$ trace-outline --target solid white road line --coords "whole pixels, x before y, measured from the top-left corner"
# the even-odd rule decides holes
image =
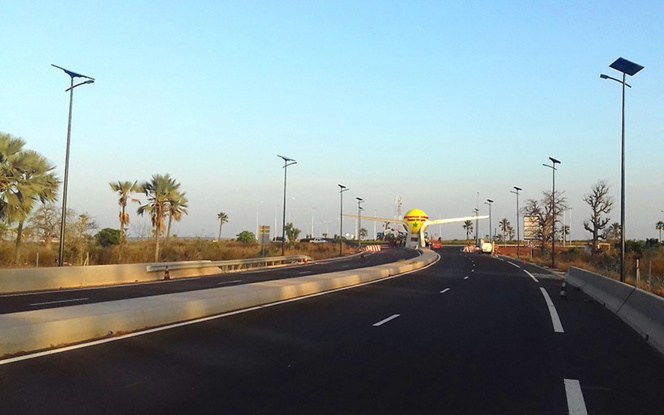
[[[564,379],[565,390],[567,398],[568,406],[568,413],[571,415],[587,415],[586,407],[583,395],[581,389],[579,381],[574,379]]]
[[[564,332],[563,328],[556,309],[552,302],[550,297],[544,287],[539,287],[543,295],[549,310],[554,329],[555,332],[562,333]]]
[[[468,276],[466,276],[465,275],[464,280],[466,280],[470,277]]]
[[[242,282],[242,280],[231,280],[233,281],[228,281],[220,282],[216,285],[230,284],[233,283]]]
[[[515,266],[515,267],[520,269],[522,267],[520,266],[519,265],[512,262],[507,261],[510,265]]]
[[[312,271],[302,271],[298,273],[299,275],[308,274],[312,273]]]
[[[440,294],[448,292],[450,289],[451,288],[447,288],[439,292],[442,293]]]
[[[63,300],[46,302],[29,304],[31,305],[29,306],[34,306],[45,305],[63,303],[71,302],[84,301],[90,299],[86,297],[87,298],[82,298]]]
[[[537,283],[539,283],[538,279],[535,277],[528,271],[524,269],[524,272]]]
[[[400,316],[400,314],[395,314],[391,316],[378,322],[373,324],[374,327],[378,327]]]

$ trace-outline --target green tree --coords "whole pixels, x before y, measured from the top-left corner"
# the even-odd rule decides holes
[[[510,241],[512,241],[514,240],[515,232],[513,227],[512,226],[508,226],[507,231],[508,237]]]
[[[181,220],[183,214],[188,215],[188,201],[186,197],[184,192],[180,192],[174,191],[169,195],[168,200],[168,207],[167,209],[168,221],[166,237],[166,240],[169,240],[172,222],[174,220],[178,222]]]
[[[621,237],[621,227],[620,223],[615,222],[610,225],[606,231],[606,235],[605,239],[609,240],[610,241],[618,241]]]
[[[237,237],[237,241],[246,244],[252,244],[256,243],[256,238],[253,232],[247,231],[246,230],[236,235]]]
[[[117,245],[119,245],[121,240],[121,231],[116,229],[108,228],[104,228],[95,235],[95,238],[98,244],[103,247],[107,247]]]
[[[473,222],[470,220],[466,220],[463,224],[463,228],[466,232],[466,239],[469,240],[470,240],[470,233],[471,235],[474,229]]]
[[[25,141],[19,138],[14,137],[8,134],[0,133],[0,219],[4,219],[6,215],[6,208],[9,203],[8,199],[15,198],[23,198],[19,190],[15,188],[15,170],[14,166],[22,150],[25,145]]]
[[[9,225],[17,222],[17,233],[15,251],[15,261],[19,262],[19,253],[24,225],[27,220],[37,201],[44,203],[55,200],[59,185],[59,181],[53,172],[54,166],[50,164],[48,160],[35,151],[23,149],[25,142],[21,139],[12,137],[8,134],[0,134],[0,216]]]
[[[168,174],[164,175],[153,175],[151,181],[146,181],[140,184],[141,191],[146,195],[148,199],[146,204],[139,207],[137,212],[140,216],[147,212],[150,216],[155,240],[155,262],[159,262],[160,246],[160,238],[165,229],[165,219],[169,210],[169,198],[171,198],[173,193],[178,192],[180,185]]]
[[[228,216],[226,213],[222,212],[220,212],[217,216],[220,223],[219,228],[218,242],[219,241],[221,241],[222,227],[222,226],[224,223],[228,223]]]
[[[661,243],[662,239],[662,235],[661,237],[662,231],[663,229],[664,231],[664,222],[662,221],[658,221],[655,228],[659,231],[659,240]]]
[[[141,202],[137,199],[132,199],[130,194],[140,192],[141,189],[137,181],[132,182],[130,181],[118,181],[115,183],[109,183],[112,190],[117,193],[118,199],[118,203],[120,210],[119,214],[120,230],[120,243],[124,243],[126,238],[126,234],[129,224],[129,215],[126,211],[127,204],[130,200],[139,203]]]
[[[287,240],[291,243],[295,242],[298,238],[301,232],[301,230],[294,227],[295,226],[291,223],[287,223],[285,227],[284,228],[286,234]]]
[[[502,232],[504,245],[505,247],[506,237],[507,232],[508,234],[508,230],[510,227],[510,222],[505,218],[503,218],[499,223],[499,227]]]

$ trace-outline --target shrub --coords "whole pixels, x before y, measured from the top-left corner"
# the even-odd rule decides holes
[[[120,239],[121,235],[120,230],[109,228],[104,228],[95,235],[95,240],[96,238],[97,243],[103,247],[107,247],[120,244]]]

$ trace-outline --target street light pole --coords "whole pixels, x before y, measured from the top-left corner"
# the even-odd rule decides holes
[[[339,242],[340,256],[344,255],[343,254],[343,239],[342,241],[343,233],[343,225],[342,227],[343,221],[343,192],[350,190],[345,186],[341,184],[338,184],[338,185],[340,189],[340,221]]]
[[[551,254],[552,258],[552,269],[555,269],[555,236],[556,222],[555,199],[555,178],[556,164],[561,164],[561,162],[549,156],[549,160],[551,161],[552,165],[543,164],[543,166],[548,167],[552,169],[553,176],[553,180],[551,202],[552,228],[552,250]]]
[[[358,247],[362,246],[361,245],[361,237],[360,233],[361,229],[361,212],[363,209],[360,204],[364,201],[361,197],[356,197],[356,198],[358,202],[358,227],[357,231]]]
[[[58,261],[58,266],[62,267],[64,263],[64,253],[65,233],[67,202],[68,179],[70,148],[71,129],[73,100],[73,89],[81,85],[94,83],[95,79],[84,75],[73,72],[59,66],[52,64],[53,67],[60,69],[70,76],[70,87],[64,91],[70,93],[67,134],[66,151],[65,166],[63,186],[62,211],[59,248]],[[86,80],[78,84],[74,85],[74,78],[85,78]]]
[[[491,244],[493,250],[493,241],[492,222],[492,215],[491,211],[493,200],[491,199],[487,199],[485,203],[489,206],[489,240]]]
[[[514,187],[515,191],[510,191],[511,193],[516,194],[516,210],[517,232],[517,258],[520,259],[520,237],[519,233],[520,233],[519,211],[519,193],[522,189],[522,188],[515,186]]]
[[[626,75],[633,76],[645,67],[620,57],[609,66],[613,69],[617,70],[622,73],[622,80],[620,80],[604,74],[600,74],[601,79],[610,79],[622,84],[622,109],[621,113],[622,117],[621,128],[621,230],[620,228],[621,235],[620,246],[621,244],[620,272],[620,281],[625,282],[625,271],[624,267],[625,259],[625,174],[625,86],[632,88],[626,81]]]
[[[475,232],[475,244],[477,247],[479,242],[478,235],[478,218],[479,208],[477,207],[473,210],[474,212],[476,217]]]
[[[284,192],[283,205],[282,228],[282,256],[286,255],[285,254],[285,238],[286,202],[287,167],[298,163],[293,159],[279,155],[277,157],[284,159]]]

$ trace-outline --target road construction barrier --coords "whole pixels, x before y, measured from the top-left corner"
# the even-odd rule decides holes
[[[368,245],[365,247],[365,251],[370,252],[380,252],[381,250],[381,245]]]
[[[664,354],[664,298],[655,295],[621,282],[579,268],[571,267],[566,275],[566,279],[570,284],[579,288],[595,300],[605,306],[628,324],[650,344]]]

